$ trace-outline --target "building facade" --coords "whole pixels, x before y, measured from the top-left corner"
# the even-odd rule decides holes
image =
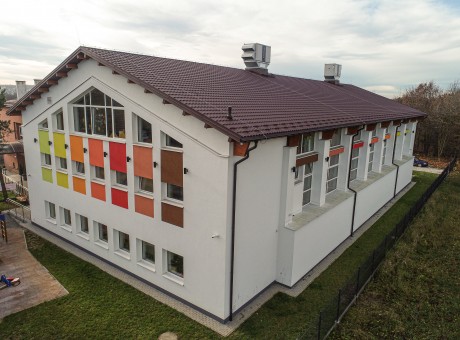
[[[412,153],[417,121],[423,113],[357,88],[282,76],[257,74],[252,72],[209,65],[81,47],[9,110],[9,115],[22,112],[24,141],[32,219],[35,224],[147,282],[223,322],[275,281],[291,287],[412,180]],[[318,90],[357,99],[357,104],[373,100],[371,115],[347,113],[342,109],[324,113],[322,117],[307,115],[322,98],[313,98]],[[305,101],[306,108],[291,105],[299,98]],[[267,87],[256,87],[251,94],[255,82],[267,83]],[[272,87],[277,97],[266,96]],[[259,95],[261,105],[251,103]],[[350,111],[354,110],[353,103],[345,103]],[[321,105],[328,108],[327,95]],[[294,118],[289,126],[282,122]],[[244,103],[237,106],[240,94]],[[243,86],[251,87],[241,92]]]

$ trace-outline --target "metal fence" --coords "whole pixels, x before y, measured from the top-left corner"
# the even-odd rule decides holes
[[[385,257],[388,250],[392,248],[395,243],[405,231],[412,221],[422,208],[431,196],[454,168],[457,161],[457,157],[455,157],[406,214],[395,226],[391,232],[386,236],[379,246],[376,247],[370,256],[366,259],[352,276],[338,291],[332,300],[328,302],[320,312],[318,318],[313,320],[306,325],[302,333],[297,339],[324,339],[329,335],[356,300],[369,281],[372,279],[379,266]]]
[[[8,198],[6,202],[11,205],[11,209],[10,207],[6,212],[9,214],[13,215],[17,218],[24,222],[27,220],[31,220],[31,211],[29,207],[21,204],[15,201]]]
[[[23,185],[19,182],[17,181],[13,178],[9,176],[3,171],[2,174],[5,184],[7,184],[14,183],[15,187],[14,188],[14,192],[18,195],[20,195],[26,197],[27,200],[29,196],[28,188]],[[5,170],[7,169],[2,169]]]

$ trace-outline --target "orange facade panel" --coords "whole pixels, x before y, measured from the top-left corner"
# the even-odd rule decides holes
[[[169,204],[163,202],[162,205],[162,221],[175,225],[182,228],[184,227],[184,225],[183,208],[179,207]]]
[[[92,139],[88,139],[89,156],[89,160],[90,164],[96,166],[100,167],[104,167],[103,142],[102,140]]]
[[[73,161],[84,162],[83,140],[83,138],[78,136],[72,136],[71,134],[70,139],[70,144],[71,158]]]
[[[161,150],[161,181],[167,183],[182,187],[183,187],[183,155],[181,152],[177,152],[166,150]]]
[[[135,210],[136,212],[153,218],[154,216],[154,202],[153,198],[149,198],[144,196],[139,195],[135,195]]]
[[[153,163],[152,148],[148,147],[138,146],[134,145],[133,148],[134,175],[137,176],[146,178],[153,179]]]
[[[73,177],[73,187],[74,191],[81,193],[85,195],[86,195],[86,183],[85,179],[77,177]]]
[[[91,182],[91,196],[97,199],[104,201],[106,201],[106,198],[105,185],[93,182]]]

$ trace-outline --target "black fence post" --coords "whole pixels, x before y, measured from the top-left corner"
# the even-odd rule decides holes
[[[357,274],[356,292],[355,293],[356,298],[357,298],[359,291],[359,285],[360,277],[361,265],[358,269]]]
[[[321,340],[321,329],[322,315],[322,311],[320,311],[319,316],[318,324],[317,339],[320,340]]]
[[[341,294],[341,289],[339,289],[338,294],[337,310],[336,321],[337,322],[338,322],[340,315],[340,310]]]

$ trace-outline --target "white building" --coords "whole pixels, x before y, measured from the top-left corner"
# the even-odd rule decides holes
[[[266,63],[256,63],[244,70],[84,47],[80,47],[9,110],[10,115],[22,113],[24,142],[33,223],[130,273],[223,322],[275,281],[291,287],[411,181],[413,146],[417,121],[424,113],[353,86],[339,84],[337,65],[332,65],[333,75],[324,82],[269,74]],[[251,46],[246,46],[245,61],[251,58]]]

